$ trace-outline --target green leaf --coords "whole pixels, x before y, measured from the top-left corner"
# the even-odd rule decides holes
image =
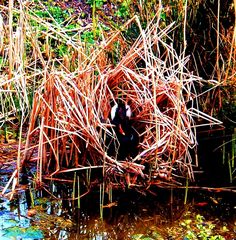
[[[18,237],[25,238],[42,239],[43,237],[43,232],[39,229],[38,228],[33,226],[28,228],[23,228],[16,226],[12,227],[9,228],[5,229],[4,230],[4,237]]]
[[[20,236],[25,233],[24,232],[25,229],[21,228],[17,226],[13,226],[15,227],[10,227],[6,229],[4,229],[4,236],[7,237],[15,237]]]
[[[141,234],[136,234],[131,237],[133,240],[138,240],[143,239],[141,238],[145,235]]]
[[[163,21],[166,21],[166,13],[165,12],[161,12],[160,17]]]
[[[22,237],[27,238],[40,239],[44,237],[42,236],[44,236],[42,231],[36,227],[34,226],[30,226],[32,227],[27,228],[25,232]]]

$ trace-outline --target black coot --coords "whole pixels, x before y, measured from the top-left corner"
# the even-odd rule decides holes
[[[108,151],[108,154],[113,155],[117,155],[117,159],[120,160],[124,160],[128,157],[134,158],[137,154],[137,147],[139,140],[138,134],[137,133],[133,127],[130,118],[132,114],[130,106],[126,104],[122,103],[117,103],[119,104],[116,104],[112,107],[110,116],[114,131],[118,140],[119,144],[115,147],[115,143],[111,144]]]

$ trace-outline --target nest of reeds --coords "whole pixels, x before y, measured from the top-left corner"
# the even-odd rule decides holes
[[[33,151],[37,151],[37,181],[42,182],[44,178],[55,179],[63,174],[74,172],[85,174],[89,171],[98,173],[111,184],[123,187],[124,185],[147,187],[151,185],[165,186],[175,184],[180,184],[182,178],[194,179],[194,168],[197,164],[195,157],[195,152],[197,144],[195,128],[197,119],[201,118],[204,123],[211,124],[217,123],[214,119],[200,112],[197,108],[197,100],[196,85],[200,85],[202,80],[198,77],[191,74],[187,68],[188,58],[184,54],[178,55],[174,48],[169,35],[172,25],[163,30],[159,29],[158,23],[152,23],[144,30],[140,28],[140,36],[116,65],[106,65],[106,52],[113,43],[115,38],[113,38],[99,48],[86,58],[86,65],[84,55],[81,55],[81,67],[74,72],[64,71],[52,71],[46,74],[42,83],[35,96],[31,117],[26,147],[25,162]],[[112,129],[110,116],[111,102],[116,102],[118,99],[129,104],[133,112],[131,119],[133,127],[139,136],[139,143],[137,147],[137,153],[134,157],[118,160],[115,154],[109,156],[105,140],[107,131],[113,137],[113,141],[119,143]],[[38,142],[32,143],[36,138]]]

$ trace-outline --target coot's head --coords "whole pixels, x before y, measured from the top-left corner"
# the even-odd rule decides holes
[[[119,133],[123,135],[126,135],[129,130],[130,126],[131,126],[130,121],[129,121],[132,114],[130,106],[124,103],[118,103],[113,106],[111,110],[111,123],[115,125]]]
[[[131,114],[131,109],[129,105],[123,103],[119,103],[117,104],[116,104],[112,107],[111,112],[111,120],[114,121],[123,121],[130,118],[132,113]]]

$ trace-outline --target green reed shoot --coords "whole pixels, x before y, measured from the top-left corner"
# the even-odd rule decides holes
[[[236,128],[233,130],[235,131],[232,135],[232,151],[231,156],[232,154],[232,161],[231,159],[232,164],[231,165],[233,169],[235,166],[235,162],[234,162],[236,150]]]
[[[80,180],[78,175],[77,179],[78,185],[78,200],[77,205],[78,203],[78,207],[80,210]]]
[[[96,16],[96,1],[95,0],[93,1],[92,12],[92,16],[93,28],[94,40],[96,36],[97,21]]]
[[[231,161],[230,157],[230,153],[228,153],[228,160],[229,174],[229,178],[231,184],[233,181],[233,175]]]
[[[223,156],[222,157],[222,162],[223,166],[225,163],[226,149],[225,144],[226,146],[225,139],[223,139],[222,152]],[[222,134],[225,135],[225,132]]]
[[[75,198],[75,191],[76,177],[76,172],[74,172],[73,186],[72,197],[73,201]]]
[[[91,167],[90,169],[86,169],[86,180],[88,187],[90,185],[91,179]]]
[[[35,188],[31,188],[29,185],[29,191],[31,202],[31,206],[33,209],[34,205],[34,195],[32,189],[36,189]]]
[[[111,203],[113,198],[112,195],[113,191],[112,193],[112,186],[109,187],[108,198],[110,203]]]
[[[235,165],[234,158],[235,160],[236,145],[235,147],[236,141],[236,134],[234,133],[232,134],[231,147],[231,153],[232,154],[228,153],[228,159],[229,175],[230,183],[234,182],[233,181],[233,177],[234,179],[233,175],[235,171]]]
[[[189,184],[188,176],[187,174],[186,180],[185,193],[184,200],[184,204],[187,204],[188,188]]]
[[[100,184],[100,218],[103,219],[103,211],[104,197],[104,188],[105,190],[104,181],[103,184]]]

